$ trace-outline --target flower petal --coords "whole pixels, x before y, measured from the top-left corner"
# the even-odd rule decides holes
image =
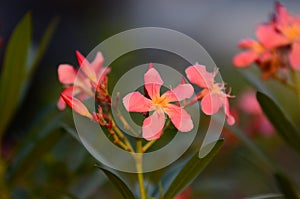
[[[188,67],[185,71],[187,76],[190,81],[191,82],[197,85],[202,88],[212,88],[214,81],[214,76],[216,76],[212,73],[207,72],[206,67],[203,65],[195,64],[195,65]]]
[[[66,103],[67,104],[76,112],[81,115],[89,118],[92,120],[93,120],[93,116],[90,113],[86,106],[80,101],[78,99],[71,96],[66,95],[62,93],[61,96]]]
[[[150,100],[141,94],[142,93],[137,92],[133,92],[128,94],[123,98],[123,104],[128,112],[146,112],[150,111],[152,104],[151,100]]]
[[[75,96],[78,94],[82,95],[80,96],[79,96],[82,101],[84,95],[84,99],[87,99],[86,95],[84,93],[80,93],[81,91],[81,89],[77,87],[73,86],[68,86],[70,87],[65,88],[62,92],[63,95],[70,96],[70,97]],[[60,94],[60,96],[58,102],[57,101],[57,106],[59,110],[61,110],[65,109],[66,105],[65,101],[64,100]]]
[[[256,45],[258,45],[258,42],[252,39],[243,39],[240,43],[239,41],[238,47],[242,49],[251,49]]]
[[[194,125],[190,115],[187,111],[180,107],[176,105],[172,104],[168,104],[167,108],[164,108],[164,111],[167,113],[175,127],[180,131],[183,132],[188,132],[192,130]]]
[[[207,115],[212,115],[218,112],[221,107],[223,106],[224,102],[224,98],[218,94],[212,94],[214,93],[205,95],[201,102],[202,111]]]
[[[227,118],[227,122],[229,125],[233,125],[235,123],[235,119],[233,115],[232,115],[230,111],[230,107],[229,102],[227,96],[225,99],[224,111]]]
[[[237,67],[246,67],[253,63],[258,57],[258,54],[255,52],[251,50],[247,51],[241,53],[237,55],[233,58],[233,64]]]
[[[78,51],[76,51],[76,55],[78,62],[80,66],[80,70],[92,81],[96,84],[97,84],[97,79],[95,70],[84,56]]]
[[[162,95],[162,98],[167,98],[165,99],[169,102],[181,101],[185,99],[189,98],[193,95],[194,91],[192,85],[188,84],[179,84],[177,87],[166,92]]]
[[[161,111],[154,111],[153,114],[146,118],[143,123],[142,131],[142,135],[144,139],[148,140],[152,140],[157,139],[161,136],[162,132],[165,122],[166,119],[164,113]]]
[[[288,39],[281,34],[277,33],[273,26],[271,25],[259,25],[257,28],[256,34],[258,39],[265,47],[269,49],[280,46],[285,45],[289,43]]]
[[[149,68],[149,70],[145,73],[144,77],[145,87],[147,92],[151,99],[152,99],[156,98],[160,96],[160,89],[162,84],[163,86],[163,80],[162,80],[160,75],[157,70],[153,68]]]
[[[73,84],[75,80],[77,74],[77,70],[72,66],[67,64],[61,64],[60,66],[59,64],[58,71],[58,77],[60,82],[64,84]]]
[[[300,70],[300,41],[297,42],[296,42],[292,45],[292,49],[289,56],[290,63],[292,67],[296,70]]]

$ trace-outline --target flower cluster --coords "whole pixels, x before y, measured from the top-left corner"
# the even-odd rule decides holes
[[[161,95],[160,93],[160,89],[163,84],[163,82],[157,70],[153,68],[152,64],[150,64],[149,69],[144,77],[146,94],[145,96],[138,92],[133,92],[126,95],[123,100],[123,103],[127,111],[132,112],[152,112],[151,115],[144,120],[142,129],[143,137],[148,140],[156,139],[160,137],[166,120],[165,113],[168,115],[171,121],[178,130],[182,132],[187,132],[193,129],[193,123],[189,114],[183,107],[177,104],[173,104],[172,102],[178,102],[192,97],[194,90],[190,84],[184,83],[179,84],[176,88],[170,90]],[[185,71],[189,81],[203,89],[188,105],[190,105],[200,100],[201,100],[201,107],[203,112],[208,115],[216,114],[223,106],[226,115],[228,124],[232,126],[235,122],[234,118],[230,113],[228,100],[229,94],[225,93],[225,88],[224,83],[219,83],[215,82],[215,77],[217,73],[217,69],[212,73],[208,72],[205,66],[197,64],[189,67]]]
[[[104,60],[102,54],[98,52],[93,62],[90,64],[80,52],[76,51],[76,55],[78,63],[80,67],[78,70],[71,65],[67,64],[63,64],[59,65],[58,70],[58,77],[60,82],[64,84],[65,87],[61,94],[57,104],[59,109],[61,110],[65,109],[67,103],[74,111],[83,116],[90,118],[91,120],[95,120],[97,117],[91,113],[89,111],[82,101],[90,98],[94,98],[96,93],[101,102],[105,102],[110,103],[110,100],[107,89],[107,75],[110,71],[110,69],[106,67],[105,69],[103,66]]]
[[[196,64],[187,68],[185,72],[189,81],[202,89],[198,95],[187,104],[179,105],[182,100],[186,101],[191,98],[194,93],[194,89],[192,85],[183,81],[176,87],[169,90],[162,94],[160,92],[163,81],[158,71],[149,63],[149,68],[144,77],[144,81],[145,93],[136,92],[132,92],[126,95],[123,99],[123,105],[128,112],[140,112],[147,116],[143,122],[142,131],[143,138],[147,140],[154,140],[159,138],[162,134],[167,119],[166,115],[177,129],[182,132],[188,132],[192,130],[194,126],[191,116],[184,108],[201,100],[201,107],[203,112],[208,115],[216,114],[222,107],[226,115],[228,124],[232,126],[235,122],[234,117],[230,114],[228,98],[231,96],[225,92],[225,87],[224,83],[215,82],[215,77],[218,73],[218,69],[211,73],[207,71],[205,66]],[[58,101],[58,108],[62,110],[67,104],[77,113],[90,119],[109,129],[115,128],[115,123],[109,115],[111,107],[111,97],[107,89],[109,68],[103,68],[104,61],[101,53],[97,54],[94,61],[90,63],[78,52],[76,52],[78,62],[80,66],[79,71],[69,64],[61,64],[58,68],[58,73],[59,81],[65,85],[65,89],[62,91],[60,99]],[[83,101],[90,98],[95,98],[99,109],[95,112],[91,113],[83,103]],[[122,119],[124,125],[129,125],[119,112],[118,116]]]
[[[257,27],[256,34],[258,41],[251,39],[244,39],[239,43],[239,47],[246,50],[245,51],[235,56],[233,62],[236,67],[246,67],[255,62],[259,67],[261,69],[263,78],[278,78],[284,70],[300,70],[300,19],[293,15],[287,12],[286,8],[279,3],[276,3],[276,12],[271,20],[267,23],[262,24]]]

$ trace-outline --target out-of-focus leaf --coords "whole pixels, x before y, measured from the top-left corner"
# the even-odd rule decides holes
[[[94,193],[98,190],[100,186],[107,182],[107,178],[105,178],[103,173],[101,173],[99,174],[98,170],[97,173],[93,172],[94,173],[89,174],[89,176],[84,176],[80,178],[77,179],[71,187],[72,187],[71,192],[79,198],[91,198]]]
[[[264,194],[248,197],[244,198],[247,199],[272,199],[270,198],[275,199],[283,198],[283,195],[282,194],[274,193],[270,193],[268,194]]]
[[[172,199],[181,192],[199,175],[210,162],[217,153],[221,147],[223,143],[223,140],[219,140],[215,143],[212,143],[214,146],[212,150],[205,157],[201,158],[199,158],[199,152],[195,153],[191,158],[190,160],[186,162],[178,173],[175,174],[176,176],[164,194],[163,198],[166,199]],[[210,147],[212,146],[207,146]]]
[[[33,74],[41,60],[44,54],[45,53],[48,46],[53,35],[58,24],[59,20],[58,18],[54,18],[49,24],[45,31],[41,40],[38,47],[37,51],[35,55],[35,58],[33,62],[29,67],[30,67],[28,72],[29,76],[33,75]]]
[[[256,96],[259,103],[263,111],[276,129],[280,135],[286,142],[290,146],[296,151],[300,154],[300,135],[299,131],[293,123],[289,118],[287,114],[269,97],[261,92],[257,92]]]
[[[65,134],[61,131],[60,132],[58,122],[60,121],[60,117],[56,117],[46,125],[40,132],[43,136],[39,137],[37,137],[34,141],[36,142],[33,144],[31,144],[31,146],[25,149],[25,153],[22,153],[17,162],[15,168],[13,168],[11,173],[10,182],[13,183],[17,182],[18,180],[22,180],[23,177],[31,171],[42,157],[52,149],[52,147],[56,145],[59,141]]]
[[[27,76],[26,69],[26,65],[28,53],[29,48],[31,39],[32,31],[31,13],[27,13],[23,18],[18,24],[14,30],[10,38],[6,49],[4,58],[4,62],[1,73],[0,86],[0,102],[2,109],[0,113],[0,138],[3,133],[9,122],[13,116],[16,110],[22,91],[22,87]]]
[[[53,34],[58,22],[58,19],[54,19],[49,25],[42,38],[34,59],[33,62],[28,65],[29,56],[29,52],[32,34],[32,25],[31,14],[27,13],[19,23],[14,30],[12,34],[8,43],[4,58],[4,62],[1,73],[0,86],[0,103],[2,106],[2,110],[0,114],[0,137],[4,132],[7,126],[14,115],[24,96],[30,79],[37,67],[41,59],[44,54],[47,47]]]
[[[276,173],[275,176],[275,178],[277,182],[278,186],[281,191],[285,196],[288,199],[298,199],[300,198],[299,195],[298,195],[294,185],[288,177],[281,173]]]
[[[121,178],[122,177],[116,176],[118,175],[101,166],[97,165],[96,165],[98,168],[102,170],[112,183],[113,183],[117,190],[119,190],[122,195],[125,199],[135,199],[135,197],[131,190],[130,189],[126,184]]]
[[[232,133],[250,150],[261,162],[265,167],[266,165],[266,170],[276,171],[279,168],[275,168],[275,165],[265,153],[253,142],[249,139],[241,129],[236,126],[232,126],[226,125],[226,129],[227,127],[230,131]]]
[[[262,82],[260,78],[258,78],[258,76],[253,73],[250,69],[245,69],[241,70],[238,70],[239,73],[243,76],[245,80],[257,90],[261,92],[267,93],[268,95],[272,96],[271,92],[269,90]]]

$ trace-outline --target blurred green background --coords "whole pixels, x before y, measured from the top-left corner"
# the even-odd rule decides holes
[[[55,17],[59,17],[59,22],[49,45],[29,86],[28,93],[6,131],[3,143],[9,149],[19,147],[18,153],[12,162],[11,174],[20,166],[21,177],[17,177],[13,193],[13,198],[70,198],[74,197],[83,198],[119,198],[118,192],[107,182],[105,177],[92,165],[96,162],[86,151],[66,130],[51,128],[51,122],[56,123],[63,121],[72,128],[71,111],[58,112],[55,105],[62,87],[57,78],[57,68],[60,63],[67,63],[76,66],[75,50],[79,50],[86,56],[94,47],[107,38],[122,31],[133,28],[153,26],[173,29],[188,35],[203,45],[220,69],[223,78],[236,96],[246,87],[247,83],[242,76],[233,66],[231,62],[233,56],[238,52],[237,44],[242,38],[255,37],[255,27],[260,23],[268,20],[274,10],[274,1],[203,0],[181,1],[81,1],[77,0],[69,1],[62,0],[40,1],[12,0],[0,2],[0,35],[5,43],[1,48],[0,63],[3,63],[4,50],[13,29],[27,11],[32,11],[33,27],[33,48],[37,46],[47,25]],[[199,178],[193,184],[193,191],[196,198],[241,198],[254,195],[278,192],[270,170],[264,165],[242,144],[233,144],[229,143]],[[299,157],[276,135],[270,138],[258,137],[252,139],[259,146],[276,162],[276,166],[283,168],[296,183],[300,185]],[[112,64],[113,72],[110,76],[113,84],[122,73],[139,63],[156,62],[163,62],[178,68],[186,63],[162,52],[146,50],[122,57]],[[297,103],[294,95],[277,83],[270,81],[265,84],[274,94],[282,106],[292,117],[296,124],[300,124],[299,115],[292,104]],[[287,7],[290,12],[300,15],[300,1],[280,1]],[[36,143],[42,143],[44,150],[31,150]],[[27,155],[31,157],[26,163],[18,162]],[[234,108],[238,101],[238,97],[231,101]],[[57,135],[47,138],[53,131],[57,131]]]

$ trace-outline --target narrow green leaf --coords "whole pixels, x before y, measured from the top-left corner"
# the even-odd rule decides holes
[[[30,45],[32,30],[31,14],[28,12],[18,24],[14,30],[10,38],[6,49],[4,58],[4,62],[1,73],[0,86],[0,102],[2,109],[0,113],[0,138],[3,133],[9,122],[13,116],[17,108],[22,91],[23,84],[26,79],[26,65],[29,47]]]
[[[172,199],[181,192],[199,175],[210,162],[217,153],[221,147],[223,143],[223,140],[219,140],[215,143],[212,143],[214,146],[210,152],[205,157],[201,158],[199,158],[199,152],[197,152],[192,156],[190,160],[185,163],[179,173],[176,176],[166,191],[163,198],[166,199]],[[207,147],[212,147],[208,145]]]
[[[263,111],[266,115],[270,121],[277,130],[280,135],[286,142],[290,146],[296,151],[300,154],[300,135],[299,131],[293,123],[288,116],[271,98],[264,94],[258,91],[256,96],[259,103]]]
[[[101,166],[97,165],[96,165],[98,168],[102,170],[109,179],[120,192],[125,199],[135,199],[135,197],[131,190],[130,189],[126,184],[121,178],[111,171]]]
[[[29,76],[33,75],[33,74],[37,67],[43,56],[46,51],[47,48],[54,33],[59,21],[60,20],[56,17],[51,21],[45,31],[41,40],[39,44],[39,46],[36,53],[34,61],[30,67],[28,73]]]
[[[299,195],[298,195],[294,185],[289,179],[288,177],[281,173],[276,173],[275,176],[275,178],[277,182],[278,186],[281,191],[285,196],[286,198],[291,199],[298,199],[300,198]]]

